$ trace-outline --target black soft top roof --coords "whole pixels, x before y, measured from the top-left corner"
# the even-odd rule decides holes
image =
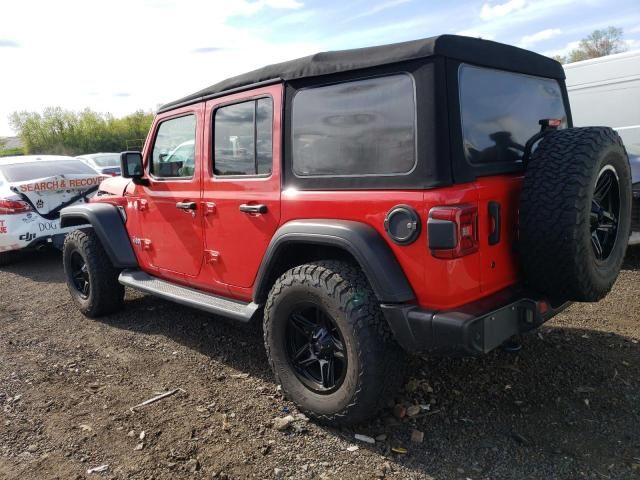
[[[222,81],[178,100],[163,105],[158,111],[161,112],[209,98],[234,90],[239,90],[253,85],[321,76],[434,56],[441,56],[476,64],[533,75],[559,79],[564,79],[565,75],[561,64],[552,59],[530,51],[500,43],[476,38],[453,35],[442,35],[429,38],[380,46],[338,51],[323,52],[289,61],[270,65]]]

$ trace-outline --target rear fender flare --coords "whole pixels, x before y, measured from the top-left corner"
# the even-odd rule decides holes
[[[101,242],[114,267],[119,268],[138,268],[138,263],[121,214],[116,206],[106,203],[86,203],[67,207],[61,210],[60,217],[60,224],[62,228],[85,225],[90,223]]]
[[[271,287],[269,283],[271,270],[276,266],[281,255],[286,255],[287,246],[298,243],[337,247],[351,254],[359,264],[368,280],[378,300],[382,303],[405,303],[415,299],[415,295],[403,271],[389,246],[378,232],[372,226],[356,221],[328,220],[294,220],[283,225],[274,234],[266,251],[256,278],[253,294],[255,303],[264,303]]]

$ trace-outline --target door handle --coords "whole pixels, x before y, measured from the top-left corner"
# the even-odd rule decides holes
[[[197,203],[195,202],[177,202],[176,204],[176,208],[184,210],[196,210],[197,208]]]
[[[489,245],[495,245],[500,242],[501,232],[501,207],[500,203],[494,201],[490,201],[488,205],[488,210],[490,222],[490,231],[488,241]]]
[[[249,205],[251,204],[241,204],[239,208],[241,212],[253,214],[263,214],[267,212],[268,210],[267,206],[263,204]]]

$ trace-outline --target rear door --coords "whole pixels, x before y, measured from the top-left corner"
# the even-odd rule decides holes
[[[187,280],[198,275],[202,265],[203,251],[202,213],[199,205],[201,198],[201,178],[202,116],[204,105],[200,104],[170,112],[156,120],[151,144],[147,152],[146,166],[149,185],[143,187],[138,203],[138,209],[141,228],[140,237],[132,239],[137,248],[141,249],[149,264],[161,276],[174,280]]]
[[[460,64],[455,71],[459,87],[461,150],[456,155],[464,160],[458,164],[457,177],[469,174],[476,178],[475,183],[478,193],[478,224],[481,288],[484,293],[492,293],[517,282],[519,278],[517,248],[517,218],[522,178],[522,157],[527,140],[540,130],[539,121],[545,119],[561,119],[562,128],[567,126],[568,120],[562,86],[557,80],[469,65]]]
[[[204,230],[206,249],[206,260],[210,263],[213,277],[225,284],[234,287],[248,288],[252,286],[265,251],[280,222],[281,162],[280,137],[280,123],[282,99],[282,85],[275,85],[217,99],[207,102],[205,115],[208,126],[205,151],[206,165],[203,181]]]

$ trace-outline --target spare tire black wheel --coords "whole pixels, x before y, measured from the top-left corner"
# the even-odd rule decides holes
[[[519,249],[525,281],[536,290],[558,300],[594,302],[602,298],[611,290],[621,268],[630,234],[631,178],[628,157],[620,137],[613,129],[605,127],[585,127],[554,131],[544,137],[532,155],[525,174],[520,202],[519,225]]]

